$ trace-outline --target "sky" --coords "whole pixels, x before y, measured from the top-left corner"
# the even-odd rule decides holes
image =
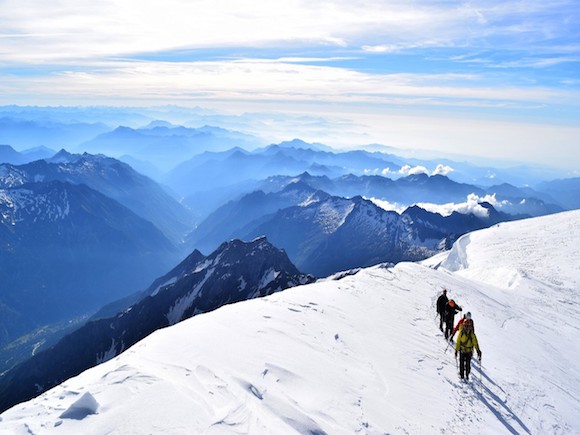
[[[325,120],[324,128],[310,129],[280,124],[280,139],[301,138],[344,147],[370,143],[555,165],[573,171],[578,170],[580,123],[580,4],[577,0],[531,1],[404,1],[328,0],[323,2],[254,0],[243,2],[228,0],[103,1],[71,0],[39,1],[0,0],[0,105],[112,105],[131,106],[164,105],[197,106],[233,114],[278,112],[296,116],[316,116]]]
[[[502,224],[463,236],[450,250],[422,263],[400,263],[393,267],[375,266],[339,280],[328,279],[286,290],[267,297],[228,305],[157,331],[118,356],[84,372],[32,400],[4,412],[0,418],[0,434],[102,434],[106,433],[207,434],[257,433],[262,434],[327,433],[369,434],[400,433],[423,434],[575,434],[580,432],[580,374],[577,362],[580,346],[577,336],[580,308],[576,302],[580,276],[576,260],[580,252],[580,211],[574,211]],[[460,382],[453,348],[447,349],[436,315],[436,299],[445,287],[449,298],[471,313],[482,357],[481,364],[474,355],[469,382]]]

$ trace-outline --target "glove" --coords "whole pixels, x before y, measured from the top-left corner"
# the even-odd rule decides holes
[[[482,355],[481,351],[480,350],[478,353],[478,358],[481,363]]]
[[[456,359],[458,355],[458,351],[456,350],[455,350],[455,357]]]

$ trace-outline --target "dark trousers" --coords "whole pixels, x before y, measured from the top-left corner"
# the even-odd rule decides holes
[[[440,323],[439,328],[442,332],[443,330],[444,317],[442,313],[439,313]]]
[[[472,352],[473,351],[469,352],[460,351],[459,356],[460,354],[460,365],[459,363],[460,371],[460,376],[463,380],[464,377],[468,379],[471,370],[471,366]]]
[[[445,329],[444,334],[446,339],[451,337],[451,336],[454,326],[453,324],[454,320],[452,317],[449,321],[449,319],[446,319],[445,324]]]

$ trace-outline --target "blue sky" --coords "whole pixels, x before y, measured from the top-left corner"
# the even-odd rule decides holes
[[[273,112],[322,117],[328,121],[327,128],[310,131],[294,123],[290,132],[282,124],[278,133],[281,140],[297,136],[341,147],[373,142],[397,147],[426,149],[553,164],[573,170],[579,170],[580,106],[580,1],[409,1],[329,0],[318,2],[295,0],[275,1],[191,0],[140,1],[32,0],[0,0],[0,104],[32,105],[147,105],[170,104],[205,107],[230,113]],[[269,133],[275,135],[275,126],[270,126]]]

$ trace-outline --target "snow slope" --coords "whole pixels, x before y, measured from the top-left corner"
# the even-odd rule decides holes
[[[1,415],[1,434],[191,434],[260,433],[363,434],[403,433],[418,434],[448,433],[453,434],[561,434],[580,433],[580,389],[578,324],[580,317],[576,293],[580,285],[578,250],[580,243],[580,210],[524,221],[507,223],[462,237],[451,252],[423,264],[401,263],[391,269],[380,265],[337,280],[327,280],[291,289],[260,299],[233,304],[156,332],[121,355],[70,380],[31,401],[12,408]],[[447,351],[435,317],[434,303],[442,286],[464,309],[472,312],[483,355],[483,372],[475,361],[470,383],[459,382],[452,350]]]

